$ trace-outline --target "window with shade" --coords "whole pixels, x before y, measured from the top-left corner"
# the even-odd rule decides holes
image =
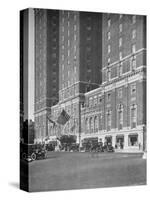
[[[109,110],[107,113],[107,131],[110,131],[111,129],[111,112]]]
[[[89,126],[90,129],[90,133],[94,132],[93,131],[93,118],[91,117],[89,121],[89,124],[90,128]]]
[[[94,132],[98,132],[98,117],[96,115],[94,118]]]
[[[118,111],[118,128],[119,130],[123,129],[123,107],[124,106],[120,105]]]
[[[131,108],[131,128],[136,128],[137,118],[137,108],[135,104],[133,104]]]

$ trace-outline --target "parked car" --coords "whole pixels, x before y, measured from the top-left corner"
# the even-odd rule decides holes
[[[78,152],[79,150],[79,144],[74,143],[70,145],[69,150],[71,152]]]
[[[109,144],[104,144],[103,149],[104,152],[114,152],[114,148],[111,143],[107,143]]]
[[[47,150],[46,150],[45,146],[37,144],[21,144],[20,147],[20,153],[21,159],[28,161],[33,161],[37,159],[45,159],[47,156]]]
[[[46,150],[49,151],[54,151],[55,150],[56,142],[54,141],[52,141],[47,144],[46,145]]]

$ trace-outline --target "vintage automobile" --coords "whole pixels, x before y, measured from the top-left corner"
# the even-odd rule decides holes
[[[25,144],[20,144],[20,155],[21,159],[28,161],[33,161],[37,159],[45,159],[47,156],[47,151],[43,145],[35,144],[27,144],[23,143]]]
[[[46,145],[46,150],[49,151],[55,151],[56,141],[52,141],[47,144]]]
[[[114,148],[111,143],[107,143],[109,144],[104,144],[103,149],[104,152],[114,152]]]
[[[79,145],[80,144],[72,143],[69,148],[69,151],[72,152],[78,152],[79,150]]]

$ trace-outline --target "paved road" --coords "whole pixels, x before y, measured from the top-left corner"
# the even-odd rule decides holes
[[[53,152],[48,154],[48,158],[44,160],[39,160],[29,163],[29,173],[30,177],[29,182],[30,185],[29,190],[32,191],[59,190],[89,188],[111,187],[120,186],[137,185],[141,185],[146,184],[146,160],[142,159],[142,154],[135,154],[113,153],[102,153],[98,154],[82,153]]]

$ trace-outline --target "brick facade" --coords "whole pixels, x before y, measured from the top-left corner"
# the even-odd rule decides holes
[[[75,134],[80,144],[85,137],[97,137],[103,141],[108,141],[118,148],[122,145],[126,149],[143,147],[145,134],[144,129],[146,125],[146,39],[146,21],[145,16],[110,14],[103,14],[83,12],[65,11],[59,11],[59,21],[58,19],[59,35],[58,41],[59,47],[59,52],[56,56],[59,68],[56,74],[59,74],[59,86],[56,91],[59,91],[59,102],[55,105],[49,104],[52,119],[56,121],[63,108],[70,115],[70,119],[65,126],[59,125],[54,127],[52,123],[47,124],[48,130],[47,134],[49,137],[62,134]],[[49,92],[47,92],[47,97],[52,98],[51,91],[52,76],[47,72],[47,78],[48,84],[45,86]],[[49,55],[54,55],[49,49]],[[42,112],[46,112],[47,108]],[[59,60],[57,56],[59,53]],[[48,44],[50,44],[50,38]]]

